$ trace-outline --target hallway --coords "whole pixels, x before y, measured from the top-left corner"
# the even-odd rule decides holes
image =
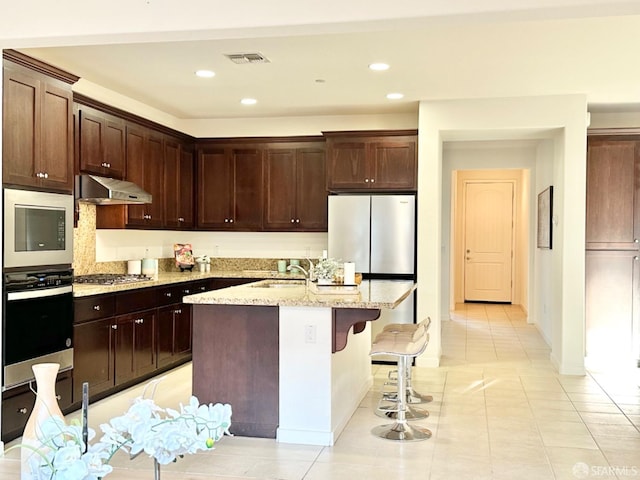
[[[414,385],[418,391],[432,394],[435,400],[427,406],[431,417],[419,423],[432,430],[434,436],[427,441],[403,444],[378,439],[368,432],[372,427],[385,422],[371,412],[390,367],[374,364],[375,384],[333,447],[322,447],[278,444],[272,440],[237,437],[225,437],[216,447],[215,451],[188,456],[162,469],[163,480],[192,479],[238,480],[251,478],[295,480],[411,479],[416,480],[511,480],[515,478],[537,480],[572,480],[584,478],[640,478],[640,392],[635,371],[619,378],[598,371],[583,377],[558,376],[549,360],[549,350],[534,325],[528,325],[520,308],[512,305],[460,304],[452,315],[452,321],[442,323],[443,353],[441,368],[416,368],[414,375]],[[188,365],[171,372],[157,390],[156,399],[161,406],[175,405],[189,397],[191,369]],[[123,454],[111,461],[116,469],[107,479],[152,479],[151,461],[143,455],[131,461]],[[92,405],[89,419],[93,427],[126,409],[128,401],[142,390],[138,387]],[[18,451],[13,450],[0,460],[0,478],[17,478],[19,470]]]

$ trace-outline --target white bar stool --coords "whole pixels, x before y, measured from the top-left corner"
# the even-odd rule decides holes
[[[398,372],[406,372],[408,360],[422,354],[428,343],[429,335],[423,327],[412,333],[404,332],[382,332],[376,337],[369,355],[390,355],[398,358]],[[406,441],[414,441],[425,440],[431,437],[432,433],[428,429],[410,425],[407,422],[406,414],[409,408],[405,398],[406,388],[406,376],[399,373],[397,385],[397,405],[394,411],[396,419],[394,423],[375,427],[371,430],[372,434],[384,439]]]

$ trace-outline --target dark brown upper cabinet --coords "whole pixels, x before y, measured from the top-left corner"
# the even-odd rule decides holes
[[[272,231],[327,231],[327,194],[325,177],[326,169],[324,142],[310,142],[306,144],[269,144],[265,151],[264,224],[264,229]]]
[[[417,191],[417,133],[413,131],[387,131],[369,132],[324,132],[327,142],[327,190],[332,191]]]
[[[197,227],[202,229],[221,230],[258,231],[262,229],[263,173],[263,149],[254,146],[215,144],[200,147],[198,152],[197,171]]]
[[[194,184],[194,164],[193,149],[174,139],[166,139],[164,161],[165,161],[164,182],[165,226],[173,229],[194,228]]]
[[[81,173],[88,173],[112,178],[123,179],[125,175],[126,145],[126,133],[124,120],[89,107],[81,106],[78,111],[79,123],[79,169]]]
[[[11,50],[3,50],[3,184],[10,186],[22,186],[47,191],[71,193],[73,189],[73,137],[73,104],[71,86],[78,78],[68,73]]]
[[[164,226],[164,169],[165,165],[164,156],[164,139],[162,135],[143,127],[127,126],[127,174],[126,179],[138,185],[152,195],[152,203],[141,205],[128,205],[128,212],[127,225],[160,228]]]
[[[640,140],[617,140],[603,139],[595,137],[588,140],[587,159],[587,195],[586,218],[586,249],[638,250],[640,245]]]

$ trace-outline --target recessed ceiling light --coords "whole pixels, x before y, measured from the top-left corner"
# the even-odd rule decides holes
[[[195,72],[196,76],[203,78],[211,78],[215,76],[215,72],[214,72],[210,70],[198,70]]]
[[[253,105],[257,103],[257,100],[252,98],[244,98],[239,102],[244,105]]]
[[[389,69],[390,67],[388,64],[384,63],[373,63],[369,65],[369,69],[376,71],[384,71]]]
[[[390,93],[386,95],[386,97],[387,99],[394,100],[402,99],[404,96],[404,94],[400,93]]]

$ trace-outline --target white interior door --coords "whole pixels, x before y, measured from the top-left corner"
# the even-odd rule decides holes
[[[465,301],[512,302],[512,263],[513,241],[513,184],[509,182],[470,182],[465,184],[465,211],[464,226],[465,230],[464,295]]]

